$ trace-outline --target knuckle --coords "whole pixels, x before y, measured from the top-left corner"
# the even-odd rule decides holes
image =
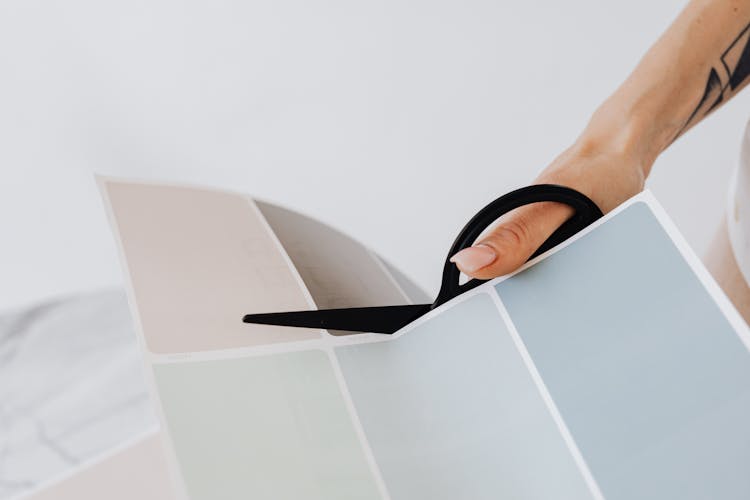
[[[525,247],[530,240],[531,232],[529,225],[525,219],[521,218],[515,218],[507,221],[497,228],[495,234],[500,243],[504,246]]]

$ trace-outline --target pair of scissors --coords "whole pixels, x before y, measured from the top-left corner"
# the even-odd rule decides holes
[[[244,316],[243,322],[247,323],[347,331],[392,334],[423,315],[457,296],[482,284],[488,280],[472,279],[459,285],[460,272],[450,258],[461,250],[472,245],[484,230],[501,216],[509,211],[528,204],[549,201],[567,204],[575,210],[574,215],[559,227],[533,254],[529,260],[554,247],[601,217],[603,213],[594,202],[582,193],[564,186],[549,184],[541,184],[524,187],[501,196],[480,210],[463,228],[451,247],[444,265],[441,286],[435,302],[428,304],[381,306],[248,314]]]

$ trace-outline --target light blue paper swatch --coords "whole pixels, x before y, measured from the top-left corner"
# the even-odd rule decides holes
[[[638,202],[568,247],[496,287],[551,394],[605,497],[609,500],[665,500],[750,499],[750,354],[646,204]]]
[[[584,500],[591,497],[587,487],[490,296],[479,294],[452,307],[393,341],[340,347],[335,350],[355,406],[377,463],[393,500],[521,499],[528,500]]]

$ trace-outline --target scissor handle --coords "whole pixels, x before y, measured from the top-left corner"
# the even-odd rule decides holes
[[[583,194],[571,188],[559,185],[547,184],[538,184],[517,189],[498,198],[479,211],[464,227],[452,245],[445,262],[440,290],[432,308],[436,307],[462,293],[483,283],[488,280],[473,279],[459,286],[460,271],[454,263],[450,262],[450,258],[461,250],[472,245],[484,230],[501,216],[514,209],[528,204],[549,201],[567,204],[575,210],[575,214],[558,228],[534,253],[530,259],[535,257],[562,242],[601,217],[603,213],[593,201]]]

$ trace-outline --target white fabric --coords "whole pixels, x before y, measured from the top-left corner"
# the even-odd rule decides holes
[[[739,163],[731,180],[727,211],[727,219],[729,238],[732,249],[739,268],[746,282],[750,284],[750,122],[748,122],[744,133],[741,147]]]
[[[0,499],[14,498],[133,438],[158,425],[148,395],[142,371],[142,365],[124,292],[115,290],[92,293],[40,304],[0,316]]]

